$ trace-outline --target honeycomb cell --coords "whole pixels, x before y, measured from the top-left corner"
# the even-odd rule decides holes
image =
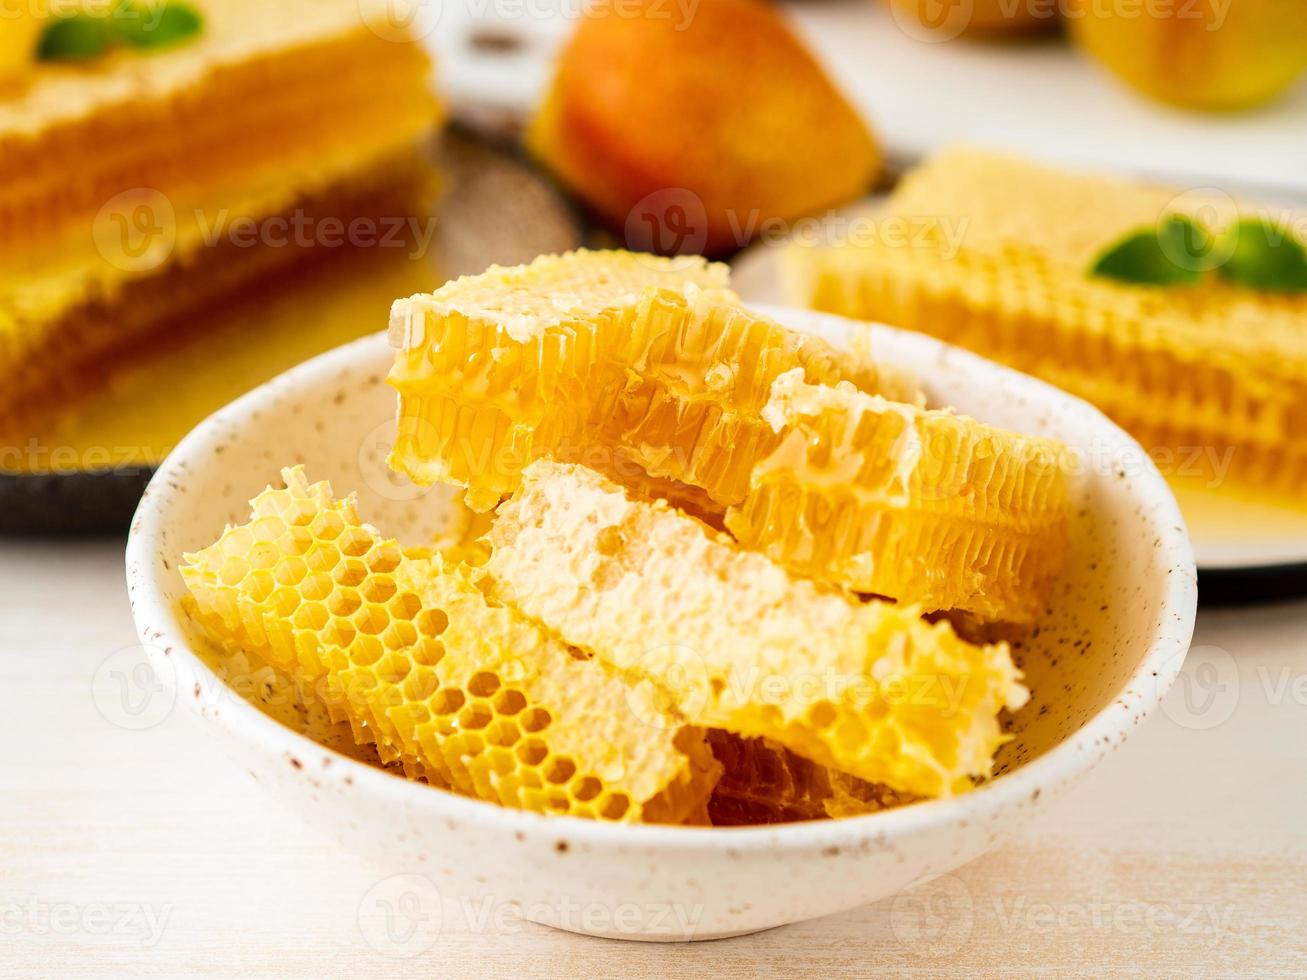
[[[479,731],[485,729],[490,723],[494,717],[493,708],[480,701],[475,701],[464,708],[458,715],[458,723],[460,728],[466,731]]]
[[[916,607],[858,598],[794,576],[665,504],[634,499],[602,475],[575,465],[538,461],[525,468],[521,490],[499,507],[489,538],[492,553],[480,571],[493,598],[511,605],[624,677],[648,682],[631,688],[626,715],[643,716],[667,701],[697,724],[745,736],[766,737],[822,765],[917,796],[941,796],[964,791],[991,772],[994,753],[1004,740],[999,712],[1020,707],[1028,697],[1006,644],[972,645],[959,638],[947,622],[927,623]]]
[[[526,765],[532,767],[539,767],[548,756],[548,748],[545,742],[539,738],[528,738],[517,746],[516,755]]]
[[[551,723],[552,718],[547,710],[533,706],[523,714],[519,722],[524,732],[537,732],[546,728]]]
[[[413,592],[404,592],[395,596],[388,605],[389,615],[396,621],[409,621],[414,619],[422,609],[421,599]]]
[[[503,689],[495,697],[495,707],[498,714],[511,717],[521,712],[526,706],[526,699],[520,691],[513,689]]]
[[[423,636],[430,637],[439,636],[447,628],[449,620],[447,615],[444,611],[439,609],[423,608],[415,617],[418,629]]]
[[[385,573],[369,575],[362,583],[360,591],[363,598],[367,603],[384,604],[393,598],[397,590],[393,580],[392,582]]]
[[[477,697],[490,697],[500,688],[500,679],[492,672],[482,671],[474,675],[469,682],[468,689],[471,694]]]
[[[305,527],[290,527],[279,542],[280,546],[285,554],[299,556],[307,554],[313,547],[315,540],[311,532]]]
[[[403,688],[403,697],[406,702],[422,702],[424,714],[428,711],[428,704],[439,690],[439,680],[434,672],[416,664],[404,681]]]
[[[814,729],[821,731],[831,726],[838,717],[838,712],[834,705],[827,701],[819,701],[808,710],[808,719]]]
[[[962,609],[988,621],[1029,622],[1041,610],[1068,551],[1073,457],[1062,443],[1004,431],[946,411],[926,411],[862,393],[850,385],[813,386],[793,371],[775,381],[765,415],[783,436],[777,448],[753,468],[748,496],[725,516],[725,525],[744,546],[761,552],[799,575],[937,610]]]
[[[770,451],[777,438],[759,415],[775,377],[796,368],[811,382],[851,381],[869,390],[915,401],[916,385],[874,365],[868,357],[837,351],[816,337],[796,333],[741,307],[727,287],[726,267],[694,258],[663,259],[630,253],[580,251],[453,281],[430,295],[398,300],[392,312],[392,342],[399,348],[389,381],[400,394],[399,427],[390,464],[422,485],[440,481],[466,487],[473,510],[487,510],[518,485],[522,466],[544,456],[585,463],[629,482],[651,481],[651,492],[690,487],[701,506],[719,511],[743,498],[753,460]]]
[[[293,586],[298,585],[308,575],[308,567],[301,557],[296,556],[277,561],[274,574],[277,581],[280,585]]]
[[[567,784],[575,774],[577,767],[573,761],[565,757],[554,757],[545,771],[545,777],[548,782],[556,784]]]
[[[444,656],[444,647],[439,640],[423,634],[419,631],[419,636],[411,651],[415,662],[426,667],[435,667]]]
[[[367,554],[373,543],[373,538],[366,530],[355,528],[346,528],[341,534],[338,544],[340,550],[343,555],[351,557],[361,557]]]
[[[500,718],[491,725],[486,734],[487,743],[504,749],[512,747],[521,737],[520,729],[512,719]]]
[[[295,628],[309,632],[317,632],[322,630],[328,623],[330,615],[326,607],[320,602],[306,601],[296,612],[293,618],[293,624]]]
[[[360,559],[347,559],[337,564],[333,572],[333,578],[336,583],[347,588],[354,588],[360,585],[367,576],[367,567]]]
[[[598,806],[598,811],[603,818],[611,820],[621,820],[630,808],[631,800],[623,793],[609,793],[600,798]]]
[[[332,720],[348,723],[357,741],[374,745],[380,760],[439,787],[506,805],[603,819],[679,823],[702,812],[720,769],[700,731],[669,710],[649,725],[630,726],[626,686],[507,607],[492,604],[461,570],[446,568],[442,560],[407,557],[394,542],[380,540],[359,518],[351,501],[336,501],[326,484],[309,484],[299,468],[284,471],[285,489],[266,489],[253,503],[254,523],[229,530],[213,546],[186,556],[182,571],[198,621],[222,643],[249,648],[323,702]],[[321,571],[308,574],[296,585],[279,584],[273,569],[302,560],[306,568],[335,566],[334,578]],[[280,548],[269,568],[256,568],[233,550],[233,541],[249,550]],[[598,791],[579,798],[568,789],[577,770],[601,774]],[[316,535],[307,552],[286,529],[281,514],[292,514]],[[339,562],[313,561],[318,551],[335,551]],[[272,540],[259,539],[255,527],[277,532]]]
[[[338,537],[344,529],[344,523],[339,514],[329,511],[321,511],[313,519],[310,525],[310,529],[318,541],[331,541]]]
[[[364,603],[352,617],[351,621],[360,633],[369,636],[376,636],[383,632],[389,625],[390,621],[383,608],[371,604],[365,598]]]
[[[462,691],[456,688],[447,687],[438,692],[431,704],[431,709],[436,713],[442,715],[453,715],[461,709],[466,701],[466,697]]]

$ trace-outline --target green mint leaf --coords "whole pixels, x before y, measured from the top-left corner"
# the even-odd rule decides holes
[[[1196,284],[1200,278],[1200,270],[1177,261],[1185,255],[1193,230],[1201,231],[1192,222],[1172,215],[1160,228],[1152,227],[1130,233],[1101,253],[1090,270],[1092,275],[1132,284],[1167,286]]]
[[[42,35],[38,48],[38,58],[43,61],[84,60],[97,57],[105,53],[114,42],[114,32],[106,19],[82,15],[75,15],[49,23]]]
[[[1261,219],[1250,218],[1238,221],[1228,227],[1224,234],[1221,251],[1229,254],[1227,261],[1218,268],[1224,279],[1261,291],[1276,292],[1307,292],[1307,248],[1288,230]]]
[[[156,6],[137,4],[126,5],[119,26],[119,32],[124,44],[139,50],[150,50],[166,47],[183,41],[201,32],[203,28],[203,19],[201,14],[188,4],[177,0],[167,0]]]

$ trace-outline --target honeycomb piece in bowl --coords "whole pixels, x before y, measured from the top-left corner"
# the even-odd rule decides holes
[[[817,764],[766,738],[746,738],[715,729],[708,731],[708,741],[724,770],[709,802],[709,815],[713,826],[728,826],[779,823],[859,815],[910,802],[911,798],[884,787]]]
[[[754,466],[748,498],[726,515],[726,526],[745,547],[760,551],[799,575],[937,610],[958,608],[986,620],[1029,622],[1041,608],[1066,555],[1070,514],[1069,475],[1074,461],[1064,444],[997,429],[948,411],[923,410],[862,393],[851,385],[813,386],[792,371],[777,379],[764,415],[784,437],[772,454]]]
[[[795,578],[761,554],[741,550],[729,539],[661,502],[638,501],[598,473],[576,465],[541,460],[525,468],[521,489],[500,507],[489,535],[491,555],[482,568],[489,592],[628,677],[655,685],[694,723],[744,736],[766,737],[822,765],[913,795],[936,797],[963,792],[991,772],[995,750],[1005,741],[998,715],[1028,698],[1006,644],[972,645],[960,640],[947,622],[927,623],[915,607],[878,601],[864,603],[839,590]]]
[[[1200,219],[1215,240],[1242,217],[1285,214],[1214,194],[1065,172],[1016,158],[960,147],[941,152],[908,175],[888,201],[886,219],[907,221],[920,230],[909,245],[870,240],[794,246],[786,252],[787,274],[795,301],[826,311],[918,330],[1033,375],[1095,404],[1137,439],[1168,476],[1186,476],[1216,488],[1236,483],[1301,499],[1307,474],[1307,293],[1257,291],[1212,274],[1197,285],[1175,287],[1127,283],[1090,275],[1099,257],[1130,233],[1155,227],[1170,214]],[[1209,255],[1171,255],[1174,264],[1214,261],[1222,256],[1215,250]]]
[[[245,646],[316,693],[335,718],[349,721],[357,738],[375,743],[383,762],[399,761],[410,776],[420,774],[436,785],[507,806],[608,820],[677,823],[701,818],[719,769],[701,732],[658,703],[655,691],[630,688],[510,609],[489,603],[460,568],[447,568],[439,558],[413,558],[360,520],[352,499],[336,500],[325,483],[309,484],[299,467],[283,471],[284,489],[268,488],[253,501],[250,523],[228,528],[215,544],[186,557],[181,573],[204,625],[225,645]],[[633,711],[651,724],[630,725]]]
[[[744,497],[753,460],[769,452],[778,439],[760,416],[776,376],[798,367],[810,382],[848,381],[891,397],[916,398],[916,387],[902,376],[877,368],[866,355],[836,351],[820,339],[793,332],[740,306],[728,288],[726,267],[697,258],[665,259],[629,253],[579,251],[453,281],[432,294],[400,299],[392,310],[391,341],[398,350],[389,380],[399,393],[399,425],[391,466],[421,484],[443,481],[470,488],[469,503],[483,511],[517,487],[523,465],[544,456],[581,462],[634,483],[644,476],[701,490],[702,503],[720,510]]]

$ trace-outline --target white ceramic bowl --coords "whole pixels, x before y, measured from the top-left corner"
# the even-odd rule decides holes
[[[369,337],[303,364],[218,412],[190,434],[158,469],[134,520],[127,551],[127,576],[136,623],[160,675],[176,678],[181,699],[197,710],[262,786],[355,850],[372,856],[395,873],[429,878],[445,901],[508,902],[536,921],[591,934],[646,939],[704,939],[738,934],[833,913],[883,898],[971,860],[1001,840],[1111,751],[1158,703],[1178,672],[1190,640],[1197,599],[1192,551],[1171,492],[1138,445],[1094,408],[1052,387],[921,335],[874,327],[877,355],[916,370],[933,400],[1000,426],[1061,438],[1086,454],[1073,554],[1036,639],[1017,652],[1033,692],[1032,702],[1015,716],[1014,740],[1000,752],[998,777],[970,794],[852,819],[763,828],[713,829],[612,825],[503,809],[402,780],[365,762],[342,733],[274,692],[241,656],[208,650],[180,611],[179,555],[212,542],[226,523],[246,520],[248,500],[290,463],[304,463],[311,479],[330,479],[339,493],[358,490],[363,516],[400,540],[426,541],[443,520],[449,489],[421,491],[396,481],[383,466],[394,416],[394,397],[384,381],[391,354],[382,336]],[[856,327],[836,317],[772,308],[782,322],[844,344]]]

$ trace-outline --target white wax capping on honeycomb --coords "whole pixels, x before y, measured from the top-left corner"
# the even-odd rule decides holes
[[[796,573],[855,591],[921,605],[929,610],[962,610],[992,621],[1028,623],[1041,611],[1068,552],[1073,456],[1061,442],[1001,430],[947,410],[925,410],[864,393],[848,383],[827,386],[806,384],[798,371],[777,378],[763,416],[783,436],[774,451],[754,465],[747,497],[725,516],[725,525],[744,546],[763,553]]]
[[[662,503],[636,500],[603,476],[579,466],[539,461],[526,468],[520,491],[501,506],[490,532],[491,555],[482,567],[495,594],[614,669],[658,684],[681,711],[701,725],[753,737],[765,737],[813,761],[904,793],[936,797],[965,790],[991,772],[994,753],[1004,740],[999,711],[1022,706],[1027,696],[1006,644],[974,645],[963,642],[946,622],[926,623],[915,607],[858,600],[847,594],[793,577],[761,555],[741,550],[732,541]]]

